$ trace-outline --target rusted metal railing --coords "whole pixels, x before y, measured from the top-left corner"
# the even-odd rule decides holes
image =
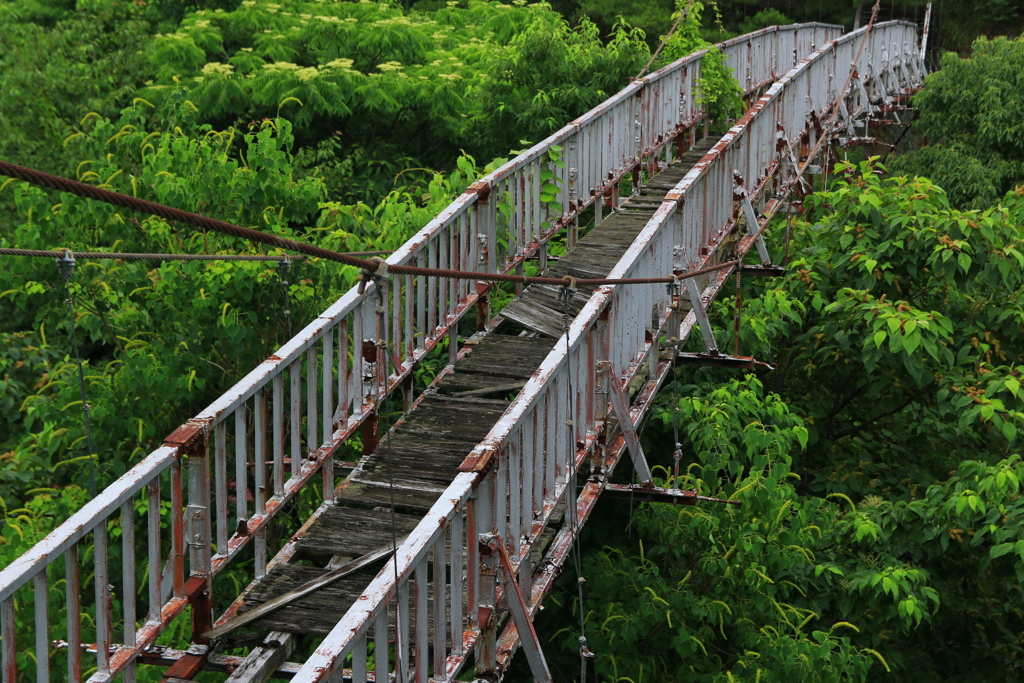
[[[603,286],[592,297],[497,424],[466,461],[460,473],[390,561],[292,680],[303,683],[337,680],[344,676],[360,683],[371,680],[452,680],[472,656],[478,678],[500,678],[524,631],[508,595],[523,595],[530,614],[538,608],[622,451],[624,439],[607,432],[609,392],[627,396],[631,380],[646,372],[648,379],[617,421],[627,431],[641,419],[673,360],[661,357],[660,336],[686,338],[698,320],[695,310],[682,315],[677,296],[663,286]],[[868,28],[829,42],[782,77],[669,195],[609,276],[626,278],[657,277],[714,262],[743,217],[750,222],[734,247],[740,255],[757,245],[765,219],[740,212],[738,199],[745,196],[770,214],[779,209],[795,170],[806,170],[812,160],[789,150],[814,144],[823,120],[837,107],[858,111],[919,86],[924,74],[913,23],[891,22],[872,27],[858,62],[856,85],[840,100],[840,91]],[[532,550],[559,500],[569,502],[566,522],[539,566],[530,561]],[[731,274],[727,269],[704,277],[693,308],[705,308]],[[536,678],[545,678],[536,644],[525,639]],[[498,583],[498,558],[510,556],[513,574]],[[577,470],[591,462],[588,480],[577,498]],[[394,655],[388,655],[388,633],[394,634]],[[504,625],[498,616],[511,609],[512,619]],[[369,665],[370,642],[375,642],[373,667]]]
[[[377,438],[377,407],[386,394],[407,382],[415,366],[447,338],[454,358],[458,322],[472,310],[484,325],[488,319],[486,286],[474,282],[399,275],[383,290],[373,284],[347,293],[275,353],[29,551],[0,571],[0,647],[3,683],[16,681],[18,655],[35,657],[37,680],[65,679],[106,681],[120,675],[132,682],[139,655],[190,605],[194,642],[213,623],[212,600],[216,577],[239,556],[252,554],[255,579],[267,570],[269,525],[291,500],[315,487],[328,503],[336,489],[334,453],[353,433],[362,432],[364,450],[372,450]],[[579,213],[605,195],[617,203],[619,180],[688,146],[694,128],[705,118],[696,89],[702,53],[696,53],[641,79],[475,184],[389,258],[387,263],[497,272],[521,271],[526,258],[544,255],[548,241],[563,229],[574,243]],[[474,542],[481,529],[499,527],[516,566],[543,516],[565,489],[570,437],[560,428],[538,426],[532,437],[554,455],[542,465],[510,455],[531,445],[504,435],[486,447],[504,453],[488,474],[462,473],[420,527],[421,531],[399,550],[398,620],[409,618],[409,590],[415,593],[415,641],[399,627],[399,657],[425,681],[426,658],[411,659],[411,651],[426,652],[423,613],[429,562],[452,568],[449,584],[435,583],[435,604],[450,611],[450,639],[435,633],[435,665],[460,666],[479,618],[480,588],[493,570]],[[607,358],[619,372],[630,372],[639,354],[657,287],[636,287],[635,298],[615,299],[604,291],[570,334],[572,362],[554,354],[546,364],[547,382],[531,384],[514,408],[517,422],[542,418],[552,426],[565,412],[564,396],[569,363],[579,388],[595,387],[593,358]],[[838,35],[838,28],[814,24],[767,29],[722,46],[747,92],[755,92],[795,65],[798,56]],[[345,638],[332,634],[301,678],[325,662],[336,669],[349,653],[364,652],[369,627],[386,619],[386,604],[396,596],[396,586],[378,578],[361,604],[376,610]],[[591,332],[595,307],[606,310],[617,337],[605,352]],[[580,402],[576,437],[587,439],[600,414],[592,404]],[[15,621],[16,601],[32,601],[35,609],[33,632],[20,632]],[[631,273],[670,269],[672,259],[662,254],[649,264],[624,269]],[[530,481],[528,496],[497,501],[512,482]],[[67,672],[50,671],[54,644],[66,650]],[[203,664],[201,654],[182,656],[180,673]],[[95,598],[82,600],[83,578],[92,578]],[[461,540],[446,551],[446,537],[471,539],[463,555]],[[136,539],[136,514],[146,516],[145,533]],[[67,624],[55,634],[50,622]],[[63,598],[51,589],[63,584]]]

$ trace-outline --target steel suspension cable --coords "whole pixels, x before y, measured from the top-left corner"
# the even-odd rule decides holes
[[[169,261],[262,261],[266,262],[299,261],[304,260],[305,256],[281,255],[240,255],[236,254],[228,255],[138,253],[98,252],[84,252],[74,251],[74,258],[80,260],[114,260],[137,261],[146,260]],[[0,256],[16,256],[62,258],[66,250],[57,251],[11,248],[0,248]],[[373,255],[391,252],[363,252],[367,255]]]
[[[374,268],[374,262],[237,225],[231,223],[100,188],[84,183],[16,165],[0,160],[0,174],[28,182],[35,185],[69,193],[139,212],[146,213],[204,229],[314,256],[361,268]]]
[[[360,268],[368,281],[375,275],[393,274],[521,284],[542,284],[558,286],[565,284],[565,279],[535,277],[507,274],[418,267],[414,266],[385,264],[382,259],[370,260],[304,243],[190,212],[177,209],[20,166],[0,160],[0,174],[43,187],[67,192],[83,197],[176,221],[199,228],[216,232]],[[629,284],[666,284],[675,281],[673,277],[630,279],[576,279],[578,285],[593,286]],[[690,277],[738,265],[738,261],[731,261],[678,275],[682,278]]]

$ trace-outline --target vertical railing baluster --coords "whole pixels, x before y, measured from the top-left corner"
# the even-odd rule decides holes
[[[332,419],[333,411],[332,387],[333,383],[333,335],[329,332],[322,337],[323,350],[322,375],[322,438],[324,444],[331,444],[333,437]],[[322,494],[325,502],[334,502],[334,462],[333,453],[329,452],[322,465]]]
[[[534,505],[533,497],[535,472],[534,467],[535,454],[532,448],[532,424],[528,421],[524,428],[519,429],[517,439],[522,457],[522,501],[520,505],[520,523],[521,533],[532,539],[532,525]]]
[[[401,275],[389,277],[388,282],[388,289],[385,294],[390,294],[391,300],[391,323],[390,331],[387,337],[388,342],[387,351],[390,355],[391,360],[389,364],[393,373],[397,375],[401,370],[405,329],[403,322],[404,307],[402,297],[402,289],[405,278]]]
[[[110,606],[106,519],[100,521],[93,530],[94,542],[94,565],[96,618],[95,616],[97,673],[101,675],[109,673],[109,656],[111,616]]]
[[[450,567],[451,607],[450,611],[451,627],[451,650],[453,655],[463,655],[464,616],[463,611],[463,591],[465,585],[463,579],[464,538],[463,529],[463,510],[457,510],[449,524],[449,538],[451,558]]]
[[[318,421],[317,378],[318,372],[317,341],[310,341],[310,345],[306,352],[306,382],[307,394],[306,398],[307,434],[307,452],[311,457],[318,449]]]
[[[227,522],[229,511],[227,480],[227,449],[226,442],[227,424],[224,420],[217,423],[214,429],[215,455],[214,471],[215,481],[215,497],[217,537],[217,554],[225,557],[228,553],[229,531]]]
[[[489,615],[486,624],[479,624],[480,632],[476,645],[475,662],[477,676],[489,675],[494,671],[496,664],[495,642],[497,621],[496,606],[496,562],[491,550],[483,554],[479,549],[475,552],[478,563],[476,570],[479,584],[477,590],[477,602],[474,606],[478,612],[486,610]],[[483,479],[478,488],[478,497],[474,524],[476,535],[467,540],[471,547],[484,545],[485,534],[493,534],[499,523],[495,511],[495,499],[503,493],[502,487],[496,486],[493,476]]]
[[[256,515],[264,515],[266,510],[265,506],[267,497],[266,484],[266,461],[267,457],[266,440],[267,423],[266,419],[267,411],[267,403],[265,390],[261,387],[255,392],[254,399],[254,505]]]
[[[412,275],[406,275],[404,279],[405,287],[403,302],[404,314],[404,350],[406,361],[411,364],[414,358],[415,345],[414,328],[414,324],[415,310],[414,306],[415,298],[414,283],[415,281]],[[399,281],[396,277],[395,284],[396,291],[399,286]],[[395,351],[399,351],[397,345]]]
[[[290,397],[290,434],[291,450],[290,459],[292,478],[300,477],[303,458],[301,443],[301,361],[297,359],[289,365]]]
[[[67,622],[68,680],[73,683],[79,683],[82,679],[81,618],[81,588],[80,569],[78,561],[78,543],[70,545],[65,554],[66,612]]]
[[[283,496],[285,479],[284,464],[284,371],[283,369],[273,376],[272,389],[272,421],[273,485],[273,496]]]
[[[184,596],[184,574],[185,560],[184,537],[184,503],[181,459],[178,457],[172,462],[169,470],[171,490],[171,517],[170,521],[171,531],[171,557],[173,596],[178,599]]]
[[[447,261],[447,267],[453,270],[459,270],[459,248],[458,219],[456,218],[448,227],[448,233],[447,246],[449,251]],[[452,323],[452,318],[458,306],[459,296],[459,286],[461,281],[453,278],[448,280],[446,284],[449,298],[445,320],[446,323]],[[458,325],[453,323],[452,326],[457,329]]]
[[[518,562],[521,534],[521,511],[522,497],[521,493],[522,479],[522,449],[518,437],[520,433],[517,429],[508,439],[507,459],[509,464],[508,473],[508,493],[507,497],[509,510],[507,533],[502,530],[502,535],[505,539],[508,550],[513,562]]]
[[[148,533],[147,542],[149,573],[148,587],[149,597],[149,611],[148,622],[151,624],[160,623],[162,614],[161,581],[161,530],[160,507],[160,483],[159,476],[147,485],[148,498],[147,503],[147,513]],[[227,549],[225,545],[225,554]]]
[[[395,630],[396,628],[395,643],[396,656],[395,661],[395,672],[397,683],[405,683],[408,679],[410,659],[409,638],[409,580],[402,580],[397,589]]]
[[[348,331],[348,318],[344,317],[338,324],[337,371],[338,407],[336,411],[338,415],[337,428],[344,430],[347,426],[347,419],[349,411],[349,351],[350,341]]]
[[[448,632],[446,614],[447,602],[447,584],[448,580],[446,538],[452,539],[449,534],[451,527],[449,522],[448,528],[442,530],[433,549],[433,655],[434,680],[444,680],[445,664],[448,650],[447,643],[447,636]]]
[[[365,683],[367,680],[367,639],[365,635],[358,638],[354,644],[352,652],[352,675],[351,680],[355,683]]]
[[[359,415],[363,414],[366,390],[364,379],[364,363],[362,355],[362,343],[369,328],[364,323],[363,307],[359,305],[353,313],[352,338],[353,359],[352,374],[353,386],[352,395],[354,403],[353,412]]]
[[[374,623],[374,682],[388,681],[389,665],[388,618],[387,602],[380,605],[380,611],[375,618]]]
[[[135,566],[135,527],[134,496],[121,505],[122,574],[122,582],[123,644],[129,647],[134,647],[136,643],[136,589]],[[125,683],[134,683],[136,678],[136,665],[134,660],[126,666],[123,677]]]
[[[237,525],[239,529],[243,529],[248,519],[248,511],[247,500],[248,496],[247,471],[247,426],[246,421],[247,403],[243,402],[237,408],[234,413],[235,461],[235,481],[236,513]]]
[[[429,277],[427,285],[427,327],[425,332],[429,337],[434,338],[437,332],[438,320],[438,282],[436,277]],[[438,245],[436,240],[430,240],[425,246],[427,254],[427,262],[429,268],[438,268]]]
[[[47,683],[50,679],[50,663],[49,658],[50,652],[49,629],[47,567],[43,566],[36,574],[33,579],[34,593],[35,631],[36,682]]]
[[[416,276],[416,330],[418,341],[418,345],[421,349],[425,347],[429,334],[427,312],[427,293],[428,285],[427,278],[423,276]],[[416,259],[416,266],[424,268],[427,264],[427,259],[426,252],[429,246],[425,246],[420,249]]]
[[[428,683],[429,657],[429,643],[428,622],[429,618],[428,595],[428,559],[426,554],[418,563],[414,571],[415,588],[415,633],[414,652],[415,667],[414,680],[418,683]],[[435,628],[439,627],[435,622]]]
[[[479,517],[477,496],[471,496],[466,502],[466,520],[465,545],[467,558],[466,563],[466,588],[467,600],[466,605],[470,626],[479,627],[479,548],[477,539],[479,532],[477,525]]]
[[[266,513],[266,503],[267,493],[265,472],[266,454],[266,418],[267,410],[265,389],[261,387],[255,392],[254,400],[254,515],[263,517]],[[266,574],[267,553],[266,538],[267,526],[263,525],[255,534],[254,545],[254,564],[255,578],[260,579]]]
[[[511,545],[508,535],[509,481],[510,460],[514,460],[506,453],[502,453],[495,460],[494,464],[495,478],[495,492],[492,510],[493,520],[493,531],[502,537],[507,550]]]
[[[554,446],[550,438],[550,428],[551,390],[547,389],[542,395],[538,403],[538,422],[534,425],[537,432],[537,446],[544,459],[544,470],[543,499],[545,504],[554,504],[556,497],[557,476]]]
[[[18,670],[17,663],[16,624],[14,602],[14,595],[0,602],[0,665],[2,665],[2,683],[16,683]]]
[[[323,360],[321,368],[322,378],[321,395],[322,409],[322,443],[327,444],[331,443],[333,432],[332,422],[333,408],[333,337],[332,330],[322,336]]]

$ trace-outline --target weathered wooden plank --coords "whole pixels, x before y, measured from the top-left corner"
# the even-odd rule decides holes
[[[320,560],[337,556],[349,558],[362,556],[389,542],[392,534],[392,514],[390,510],[365,510],[336,506],[327,509],[296,544],[297,558]],[[422,517],[416,515],[394,513],[395,533],[400,537],[410,533]]]
[[[391,487],[386,483],[363,481],[353,478],[342,491],[338,498],[338,504],[369,507],[386,507],[390,509],[392,497]],[[443,488],[420,486],[416,488],[395,488],[393,492],[396,510],[412,513],[425,514],[443,492]]]
[[[517,382],[507,378],[461,372],[457,363],[455,372],[445,375],[437,384],[437,389],[440,394],[447,395],[468,391],[485,390],[498,390]],[[504,398],[502,393],[488,394],[488,398]],[[517,393],[514,391],[506,391],[503,393]],[[524,380],[519,380],[520,385]]]
[[[249,626],[256,630],[281,631],[291,633],[326,635],[365,589],[372,577],[364,574],[347,576],[292,604],[257,620]],[[285,564],[279,564],[269,571],[262,581],[247,594],[239,613],[243,614],[260,604],[292,590],[327,573],[329,570],[319,568]]]
[[[495,339],[491,344],[478,344],[476,349],[457,364],[455,372],[486,374],[514,379],[529,379],[552,347],[550,341],[509,335],[490,335],[485,339]],[[480,399],[466,400],[471,403]]]

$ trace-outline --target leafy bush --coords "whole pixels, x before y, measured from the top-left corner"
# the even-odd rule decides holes
[[[523,139],[538,141],[619,89],[650,54],[638,33],[620,27],[606,44],[588,20],[574,29],[546,5],[506,4],[473,0],[465,9],[453,5],[431,12],[408,12],[388,2],[317,3],[304,0],[288,0],[278,4],[246,1],[235,11],[199,11],[186,16],[179,30],[156,38],[150,57],[158,82],[143,95],[157,101],[183,84],[204,115],[219,125],[285,114],[294,120],[298,144],[317,148],[316,163],[333,181],[330,194],[341,201],[374,200],[394,187],[397,173],[411,167],[451,168],[462,149],[479,158],[503,156]]]
[[[941,69],[926,77],[924,88],[911,100],[921,116],[914,126],[918,133],[928,137],[928,145],[895,160],[893,168],[896,173],[928,176],[945,189],[952,203],[957,206],[976,208],[990,205],[1024,180],[1024,38],[989,40],[983,37],[975,42],[969,57],[963,58],[952,52],[943,55]]]
[[[71,173],[75,168],[61,146],[68,129],[89,111],[116,117],[142,84],[148,68],[139,55],[149,40],[149,26],[139,8],[129,3],[114,3],[93,11],[73,12],[50,3],[6,3],[0,9],[0,124],[5,132],[0,138],[0,159],[57,173]],[[54,25],[48,26],[42,17],[54,20]]]

